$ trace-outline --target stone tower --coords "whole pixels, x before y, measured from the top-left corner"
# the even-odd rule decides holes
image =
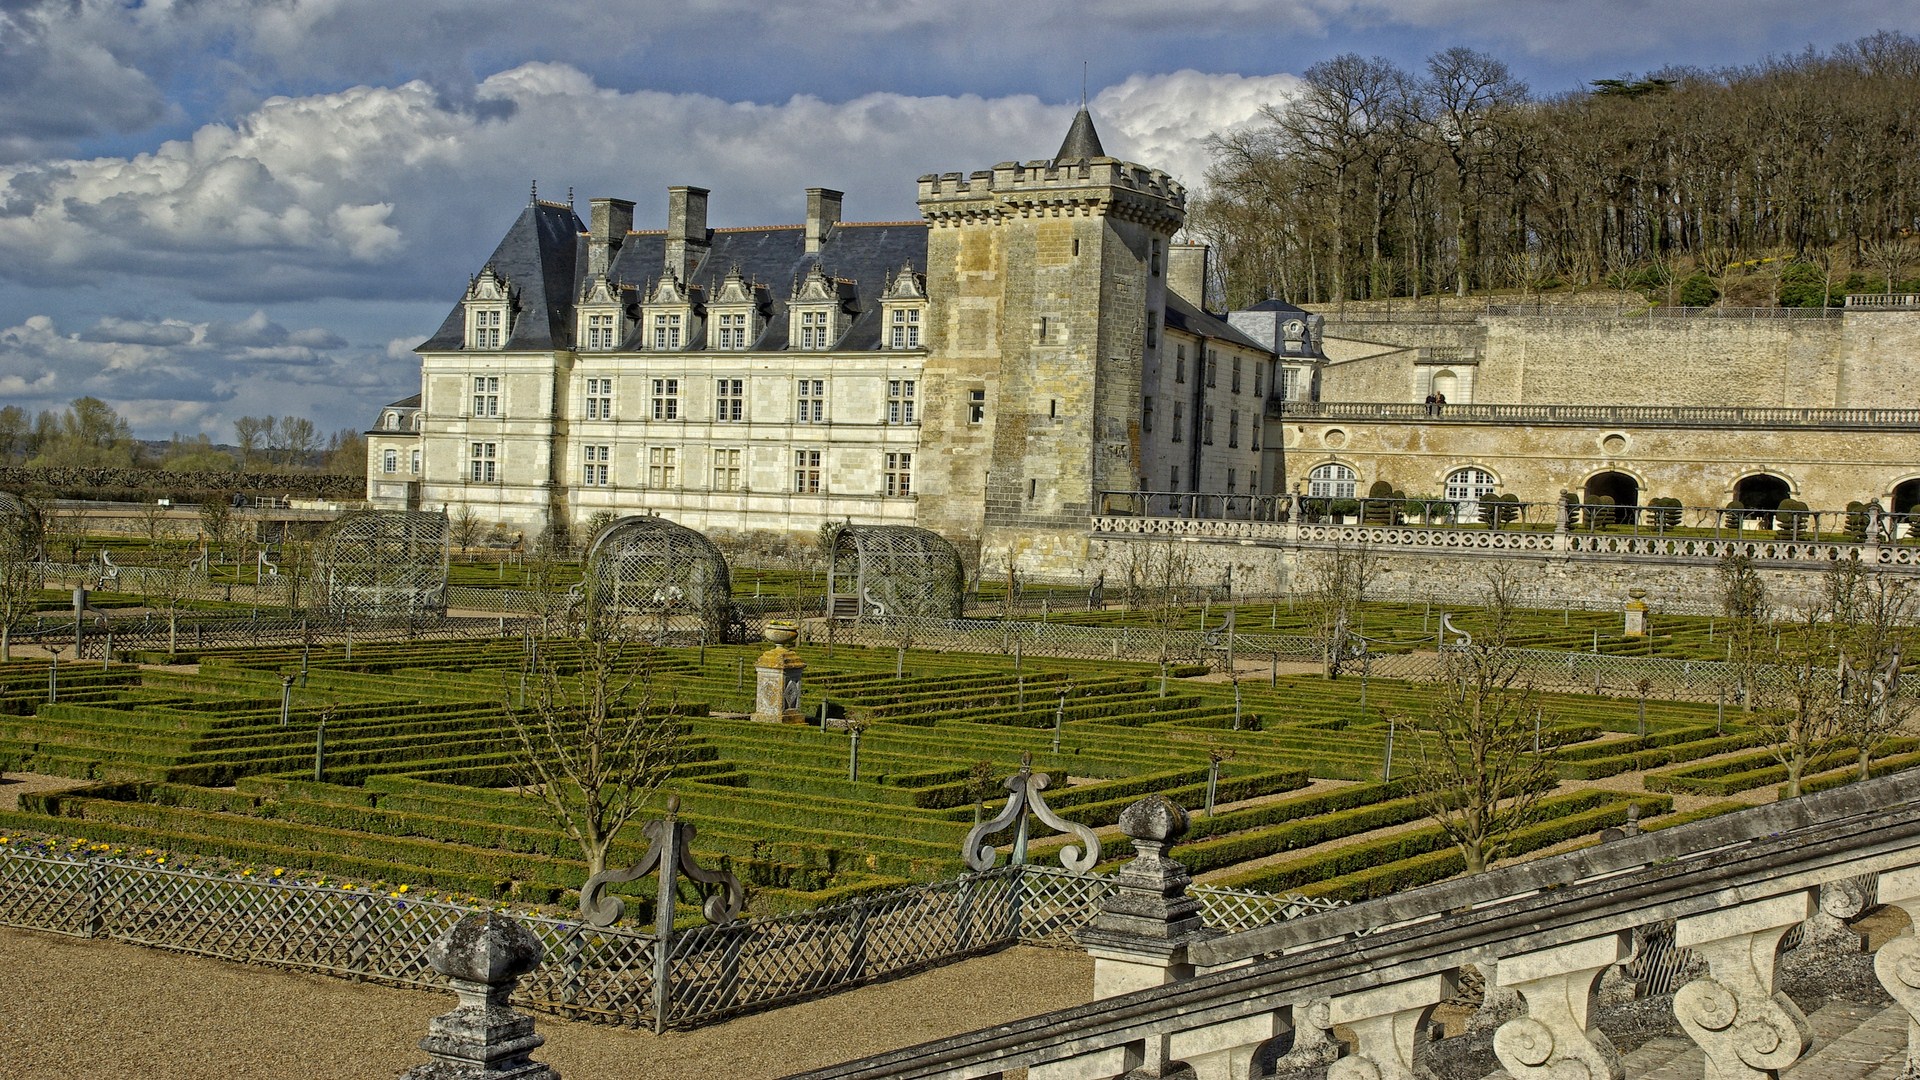
[[[918,204],[928,224],[927,290],[931,299],[918,508],[919,524],[954,538],[979,539],[985,565],[1003,568],[1010,558],[1021,572],[1069,577],[1085,564],[1087,526],[1105,490],[1130,490],[1140,485],[1142,369],[1162,337],[1170,240],[1184,220],[1184,190],[1165,173],[1105,156],[1087,110],[1081,109],[1055,158],[919,178]]]

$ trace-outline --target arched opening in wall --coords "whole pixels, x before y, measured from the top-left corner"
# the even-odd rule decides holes
[[[1435,373],[1432,380],[1432,391],[1439,403],[1459,403],[1458,377],[1452,370],[1444,369]]]
[[[1734,498],[1744,509],[1770,511],[1777,509],[1781,502],[1791,497],[1791,487],[1784,478],[1763,473],[1746,476],[1735,484]]]
[[[1582,501],[1588,505],[1601,504],[1604,497],[1615,507],[1615,519],[1622,523],[1634,522],[1634,511],[1626,508],[1637,507],[1639,503],[1639,484],[1633,476],[1617,471],[1606,471],[1594,475],[1587,480],[1584,488]]]
[[[1495,491],[1496,480],[1489,471],[1476,467],[1467,467],[1454,470],[1444,479],[1444,492],[1446,499],[1455,504],[1454,512],[1455,520],[1463,522],[1473,522],[1481,517],[1480,502]]]
[[[1896,524],[1902,528],[1900,534],[1912,539],[1920,534],[1920,479],[1911,479],[1896,485],[1891,494],[1890,508],[1895,517]]]

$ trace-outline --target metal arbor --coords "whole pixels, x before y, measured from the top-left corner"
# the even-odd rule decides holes
[[[733,609],[728,564],[718,548],[701,533],[656,516],[628,516],[602,529],[593,539],[586,559],[585,576],[593,601],[602,614],[619,621],[654,619],[663,632],[695,622],[709,641],[726,641]]]
[[[441,618],[445,616],[448,574],[449,530],[447,518],[440,512],[382,510],[347,513],[327,529],[322,538],[319,565],[325,610],[332,614],[356,620]]]
[[[828,576],[829,611],[836,617],[852,617],[858,620],[910,617],[950,620],[961,617],[965,574],[959,554],[952,544],[934,532],[911,526],[848,525],[836,530]]]

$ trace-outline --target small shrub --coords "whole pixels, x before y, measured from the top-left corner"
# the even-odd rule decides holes
[[[1703,271],[1697,271],[1680,282],[1677,294],[1679,304],[1689,307],[1706,307],[1715,302],[1720,296],[1720,290],[1709,275]]]
[[[1654,498],[1649,503],[1649,522],[1659,528],[1677,528],[1682,522],[1682,503],[1678,498],[1668,497]]]

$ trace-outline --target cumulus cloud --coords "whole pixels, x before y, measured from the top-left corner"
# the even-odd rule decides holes
[[[114,406],[143,437],[162,437],[176,430],[202,431],[217,439],[231,438],[233,420],[242,415],[291,414],[311,416],[323,430],[360,426],[388,396],[387,387],[406,384],[418,374],[376,349],[355,348],[326,328],[286,329],[258,311],[239,322],[106,318],[82,332],[64,332],[50,315],[34,315],[0,331],[0,394],[31,411],[62,408],[75,397],[94,395]]]

